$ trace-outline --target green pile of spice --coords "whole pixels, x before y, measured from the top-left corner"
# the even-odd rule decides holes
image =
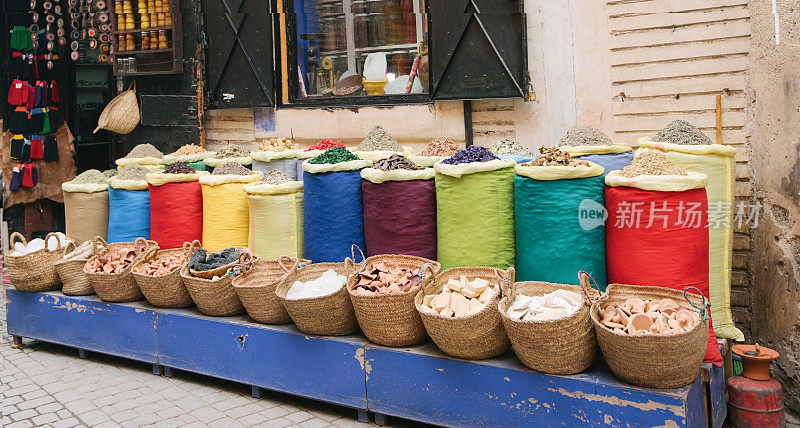
[[[372,168],[384,171],[403,170],[422,170],[423,168],[418,166],[401,155],[395,154],[387,158],[382,159],[375,163]]]
[[[164,156],[164,154],[151,144],[139,144],[132,149],[125,158],[130,159],[151,157],[160,158]]]
[[[360,158],[347,149],[338,147],[329,149],[316,157],[307,161],[311,164],[333,164],[357,160]]]
[[[267,184],[276,185],[292,181],[290,177],[281,171],[277,170],[272,170],[267,174],[265,175],[262,181]]]
[[[579,124],[571,128],[560,141],[560,146],[586,146],[609,145],[614,145],[611,139],[601,131],[591,125]]]
[[[526,147],[517,142],[510,140],[504,139],[495,144],[491,150],[495,155],[510,155],[529,156],[533,156],[533,153]]]
[[[362,151],[389,151],[402,152],[403,150],[402,146],[386,131],[380,126],[375,126],[368,134],[358,147],[357,150]]]
[[[653,138],[653,141],[664,142],[682,145],[710,145],[714,143],[702,132],[685,120],[673,120]]]
[[[102,174],[109,178],[115,177],[118,173],[118,170],[116,169],[109,169],[107,170],[102,172]]]
[[[249,175],[253,172],[247,168],[239,163],[234,161],[229,161],[217,167],[213,170],[212,175]]]
[[[90,169],[76,176],[70,183],[77,184],[102,184],[107,182],[108,178],[103,173],[98,170],[94,169]]]
[[[146,176],[150,171],[145,167],[141,165],[132,163],[124,166],[116,177],[118,179],[125,180],[129,180],[144,181]]]

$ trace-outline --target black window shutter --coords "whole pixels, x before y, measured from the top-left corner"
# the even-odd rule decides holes
[[[235,108],[275,106],[275,79],[273,55],[273,17],[269,3],[262,0],[204,0],[207,47],[207,74],[209,105],[213,108]]]
[[[527,76],[526,17],[522,11],[522,0],[429,0],[430,26],[430,55],[431,97],[436,100],[502,98],[517,98],[526,96]]]

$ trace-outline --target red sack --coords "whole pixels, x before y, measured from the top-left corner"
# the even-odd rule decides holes
[[[382,254],[401,254],[417,256],[435,260],[437,252],[436,223],[436,205],[435,184],[433,180],[388,181],[381,183],[375,183],[362,179],[362,192],[364,211],[364,231],[367,256]]]
[[[608,279],[609,283],[662,286],[680,290],[690,287],[697,287],[705,297],[709,298],[708,219],[708,202],[705,188],[701,188],[675,192],[643,190],[631,187],[607,187],[605,191],[605,201],[608,214],[606,225],[606,250]],[[705,361],[721,366],[722,360],[715,334],[711,326]]]
[[[203,212],[201,186],[197,180],[188,182],[173,182],[160,185],[149,183],[150,199],[150,238],[158,243],[161,249],[179,248],[186,242],[202,239]]]

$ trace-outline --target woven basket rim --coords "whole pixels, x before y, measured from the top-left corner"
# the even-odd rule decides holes
[[[286,296],[291,286],[286,287],[285,293],[281,291],[281,287],[277,285],[275,292],[279,299],[294,302],[312,301],[313,300],[330,297],[341,291],[342,289],[347,287],[347,278],[344,284],[332,293],[321,296],[310,297],[298,299],[287,299]],[[297,269],[296,274],[298,278],[303,274],[303,270],[312,267],[317,267],[321,268],[326,267],[332,270],[333,267],[339,267],[346,269],[345,262],[323,262],[319,263],[311,263]],[[288,283],[288,276],[292,271],[290,270],[285,277],[281,277],[279,281]],[[300,281],[300,279],[295,279],[295,281]],[[343,276],[347,277],[346,272]]]
[[[237,276],[234,280],[232,284],[235,288],[250,289],[267,288],[276,285],[285,276],[291,272],[291,268],[288,270],[284,270],[276,279],[267,281],[262,283],[250,284],[243,284],[244,280],[249,272],[258,265],[268,265],[277,264],[279,268],[284,269],[284,267],[279,259],[273,260],[260,260],[260,259],[253,262],[253,267],[249,270],[241,275]],[[309,262],[304,259],[300,259],[292,258],[293,263],[297,260]]]
[[[510,295],[504,295],[498,303],[498,309],[502,317],[511,322],[523,325],[545,324],[570,320],[579,316],[583,309],[590,310],[592,303],[587,300],[583,293],[580,292],[579,286],[567,284],[555,283],[543,281],[523,281],[512,284],[512,291]],[[575,291],[581,298],[582,304],[577,311],[567,316],[553,320],[532,320],[524,321],[514,319],[506,315],[507,307],[504,311],[503,306],[504,303],[509,302],[507,306],[514,304],[510,297],[516,296],[519,291],[518,285],[528,286],[545,285],[560,287],[575,288],[567,291]]]
[[[9,257],[13,259],[20,260],[28,256],[34,255],[38,255],[43,252],[48,255],[58,252],[59,250],[66,249],[68,242],[74,242],[69,237],[62,245],[61,238],[53,232],[48,233],[44,239],[45,245],[43,248],[23,255],[13,255],[17,252],[13,250],[14,243],[13,238],[16,236],[20,236],[25,246],[29,243],[25,237],[18,232],[13,232],[9,238],[10,244],[10,251],[3,256],[5,257]],[[55,236],[58,247],[54,250],[49,250],[47,246],[47,242],[50,236]]]
[[[166,253],[179,252],[177,251],[183,252],[183,248],[173,248],[171,249],[160,249],[151,255],[149,256],[145,255],[145,256],[139,259],[134,261],[131,265],[131,273],[135,276],[146,278],[164,278],[171,274],[175,273],[180,271],[183,266],[188,263],[188,259],[184,264],[164,275],[158,276],[154,276],[141,274],[133,271],[133,268],[140,264],[153,260]]]
[[[426,288],[437,289],[443,288],[444,284],[439,283],[440,278],[443,282],[446,276],[463,269],[485,269],[494,271],[499,270],[503,272],[507,275],[509,271],[504,271],[500,269],[485,267],[458,267],[448,269],[436,275],[433,282],[426,287],[423,287],[421,291],[415,298],[415,305],[421,316],[426,316],[444,320],[445,322],[460,321],[478,316],[491,309],[492,304],[495,300],[500,301],[502,297],[502,287],[498,283],[498,291],[488,303],[484,304],[481,310],[473,314],[459,316],[447,317],[443,316],[437,312],[432,313],[421,310],[422,302],[426,293]],[[497,279],[493,276],[489,281],[491,283]]]
[[[354,294],[351,285],[351,278],[354,279],[359,272],[355,272],[355,266],[363,264],[365,267],[369,265],[370,261],[378,260],[386,258],[393,258],[413,260],[422,262],[420,268],[425,264],[429,263],[433,266],[434,272],[431,278],[433,282],[440,273],[441,265],[439,262],[418,256],[399,254],[383,254],[379,255],[375,255],[365,258],[362,262],[357,264],[350,258],[346,258],[344,262],[349,269],[353,268],[353,275],[347,275],[346,285],[348,293],[351,298],[361,299],[365,300],[370,299],[395,298],[404,297],[410,294],[414,294],[419,293],[424,287],[422,276],[420,284],[404,292],[398,293],[364,295],[358,295]]]

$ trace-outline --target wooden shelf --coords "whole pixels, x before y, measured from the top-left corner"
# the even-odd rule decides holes
[[[111,34],[116,34],[137,33],[154,31],[165,30],[173,30],[173,26],[157,26],[159,27],[141,28],[134,29],[128,30],[113,30]]]
[[[131,73],[124,72],[118,71],[115,74],[119,76],[135,76],[154,75],[175,74],[180,72],[173,70],[157,70],[153,71],[139,71]]]
[[[182,19],[180,9],[180,0],[170,0],[169,5],[171,16],[171,26],[152,26],[148,28],[140,28],[120,30],[115,29],[111,32],[119,36],[114,39],[114,52],[111,56],[114,75],[119,76],[137,76],[158,75],[179,74],[183,72]],[[170,31],[167,35],[169,48],[148,50],[142,49],[123,51],[118,51],[119,39],[125,34],[133,34],[136,42],[141,43],[140,34],[135,33],[147,33],[155,31]],[[124,72],[119,69],[118,58],[137,57],[137,72]],[[116,28],[117,23],[115,14],[111,14],[111,20],[112,28]],[[123,0],[112,0],[118,2]]]
[[[151,54],[168,52],[172,52],[174,50],[171,48],[167,48],[165,49],[140,50],[116,52],[115,56],[119,57],[127,55]]]

